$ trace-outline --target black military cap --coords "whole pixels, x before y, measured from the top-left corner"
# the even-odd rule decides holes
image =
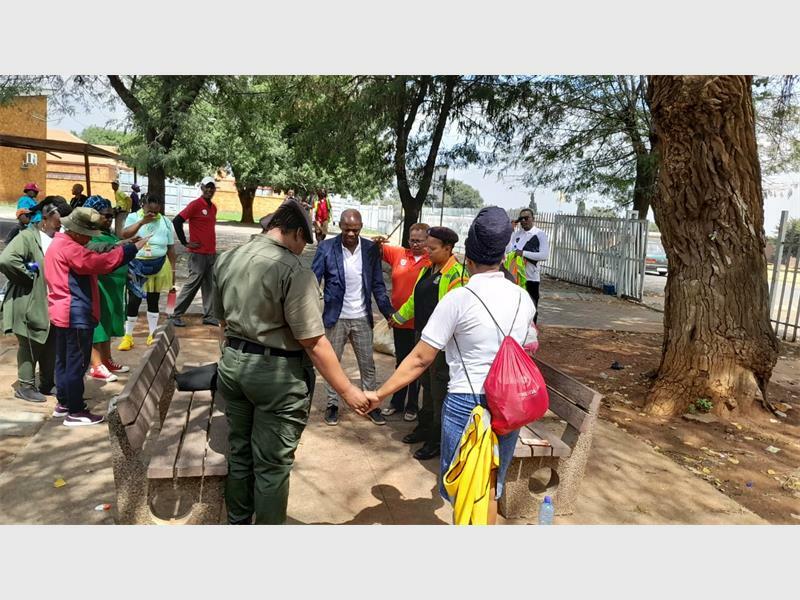
[[[278,219],[282,226],[290,225],[299,221],[303,231],[306,241],[311,242],[313,238],[311,223],[307,212],[297,200],[292,198],[286,200],[271,214],[261,219],[260,223],[264,231],[268,230],[272,222]]]

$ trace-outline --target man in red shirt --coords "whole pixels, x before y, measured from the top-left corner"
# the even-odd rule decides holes
[[[418,222],[410,227],[409,240],[410,249],[382,243],[382,258],[392,267],[392,286],[391,301],[395,310],[399,310],[412,294],[421,269],[431,265],[425,245],[429,225]],[[419,408],[418,400],[419,392],[418,382],[414,381],[408,387],[398,390],[393,396],[388,407],[381,410],[384,417],[400,412],[404,412],[404,420],[411,421],[416,419]],[[393,331],[396,361],[398,367],[415,346],[415,332],[413,318],[401,325],[394,325]],[[385,242],[382,238],[375,242]]]
[[[181,318],[191,304],[198,290],[202,290],[203,316],[203,324],[218,326],[219,322],[213,315],[212,273],[216,257],[216,237],[215,230],[217,207],[211,202],[216,190],[214,177],[205,177],[200,184],[202,195],[188,204],[173,220],[176,237],[189,251],[189,276],[178,296],[172,318],[174,326],[182,327],[186,324]],[[185,236],[183,225],[187,220],[189,224],[189,242]]]

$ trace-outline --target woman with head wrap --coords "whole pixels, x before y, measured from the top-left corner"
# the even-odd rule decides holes
[[[92,353],[89,374],[91,378],[112,383],[118,379],[116,374],[130,371],[129,367],[116,363],[111,356],[111,338],[124,336],[125,300],[125,292],[128,275],[128,265],[123,265],[111,273],[98,276],[101,312],[99,321],[94,331]],[[86,248],[100,252],[108,251],[121,242],[111,230],[114,214],[110,201],[96,194],[86,199],[83,206],[97,211],[103,218],[101,233],[90,241]]]
[[[160,294],[168,291],[175,286],[175,270],[174,229],[171,223],[163,214],[164,207],[162,198],[149,194],[142,201],[140,210],[127,216],[123,233],[123,238],[142,237],[150,236],[148,242],[139,252],[135,260],[130,262],[130,270],[136,273],[136,285],[129,285],[127,314],[124,337],[118,347],[120,351],[130,350],[135,345],[132,335],[136,324],[142,299],[146,297],[146,314],[149,334],[146,343],[152,345],[160,314],[159,307]]]
[[[41,218],[37,223],[23,230],[8,244],[0,255],[0,270],[8,279],[8,285],[2,304],[3,333],[15,333],[18,341],[17,361],[18,365],[18,383],[14,397],[31,402],[46,402],[45,395],[55,395],[54,375],[55,369],[55,337],[48,310],[48,295],[44,272],[44,256],[53,238],[61,226],[61,214],[53,196],[49,196],[35,207]],[[39,383],[37,388],[35,372],[38,363]]]
[[[458,457],[463,434],[476,430],[475,423],[486,429],[488,414],[484,389],[484,382],[505,335],[509,335],[523,346],[535,314],[535,308],[529,295],[523,289],[506,279],[500,269],[507,241],[512,233],[511,221],[504,210],[495,206],[482,208],[470,227],[466,243],[466,265],[471,278],[466,286],[452,291],[439,302],[421,336],[421,340],[391,378],[374,393],[366,393],[373,403],[388,396],[421,374],[433,361],[440,351],[445,350],[450,376],[447,395],[443,404],[440,474],[440,494],[457,507],[463,504],[463,498],[451,496],[445,488],[445,475]],[[502,495],[505,476],[511,461],[518,436],[518,430],[498,437],[496,450],[487,454],[485,509],[482,519],[468,521],[495,524],[497,512],[497,500]],[[448,480],[448,488],[453,489]]]
[[[453,249],[458,240],[458,235],[451,229],[444,227],[432,227],[427,230],[426,246],[430,265],[421,269],[410,297],[392,317],[392,322],[401,325],[414,318],[415,339],[419,343],[420,336],[441,299],[452,290],[465,284],[468,280],[463,267],[453,254]],[[406,443],[425,442],[413,455],[419,460],[426,460],[439,456],[441,439],[441,415],[442,403],[447,392],[449,373],[444,352],[440,352],[430,366],[422,373],[419,382],[423,390],[423,405],[418,414],[418,424],[414,431],[404,437],[402,441]]]

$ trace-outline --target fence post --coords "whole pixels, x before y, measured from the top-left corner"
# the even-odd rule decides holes
[[[769,290],[769,314],[771,320],[772,313],[777,295],[777,284],[779,271],[782,260],[782,256],[785,243],[786,231],[788,224],[788,210],[782,210],[778,234],[777,243],[773,265],[773,271],[771,284]],[[776,322],[776,333],[778,327]],[[780,320],[778,317],[776,320]]]

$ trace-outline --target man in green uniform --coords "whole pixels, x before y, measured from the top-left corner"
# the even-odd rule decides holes
[[[299,256],[312,237],[311,225],[305,211],[295,199],[285,201],[263,226],[265,230],[241,246],[220,255],[214,267],[215,312],[224,338],[222,356],[218,368],[218,389],[225,399],[229,431],[229,464],[225,495],[229,524],[249,524],[255,514],[255,524],[284,524],[286,517],[290,474],[297,445],[308,420],[315,379],[313,365],[351,407],[362,416],[374,408],[360,389],[349,381],[324,333],[322,317],[322,295],[314,273],[302,265]]]

